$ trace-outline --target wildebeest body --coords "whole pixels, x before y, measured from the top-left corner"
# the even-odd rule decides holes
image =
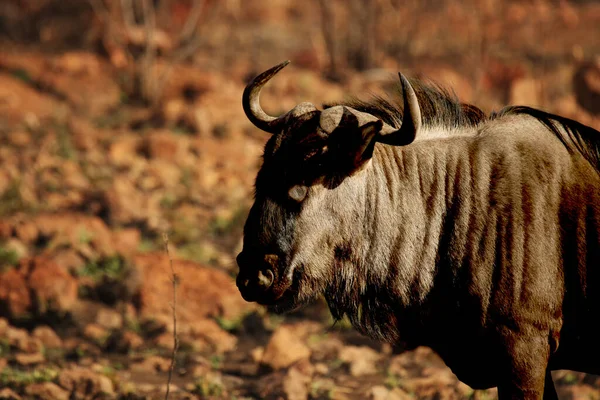
[[[460,103],[444,105],[455,114],[445,120],[434,103],[451,100],[427,87],[414,89],[403,79],[404,114],[391,116],[391,106],[333,107],[322,112],[305,105],[261,127],[267,129],[284,120],[265,148],[265,159],[256,183],[256,200],[245,227],[244,249],[238,258],[240,268],[239,285],[243,295],[282,310],[292,308],[323,293],[335,318],[347,315],[356,328],[374,337],[411,346],[426,345],[437,351],[459,379],[475,388],[498,386],[501,398],[548,398],[556,397],[548,371],[561,368],[600,373],[600,244],[600,133],[572,121],[524,108],[509,109],[489,118]],[[252,289],[251,264],[259,274],[258,290]]]

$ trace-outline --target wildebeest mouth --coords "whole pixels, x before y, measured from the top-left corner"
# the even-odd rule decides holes
[[[296,273],[291,274],[290,271],[293,268],[291,267],[286,268],[270,290],[268,294],[256,300],[258,304],[264,305],[271,311],[277,313],[282,313],[291,311],[303,305],[298,302],[298,293],[300,280]],[[293,269],[295,272],[297,269]]]

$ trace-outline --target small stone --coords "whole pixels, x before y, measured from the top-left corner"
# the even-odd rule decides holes
[[[266,347],[261,363],[269,366],[274,369],[279,369],[287,367],[299,360],[309,358],[311,353],[310,349],[296,336],[289,326],[281,325],[274,333]]]
[[[326,364],[322,363],[318,363],[314,365],[315,369],[315,373],[321,375],[327,375],[329,372],[329,368]]]
[[[109,332],[103,327],[97,324],[88,324],[84,329],[83,333],[86,338],[98,344],[103,344],[109,336]]]
[[[98,310],[96,317],[96,323],[100,326],[107,329],[116,329],[122,327],[122,318],[121,314],[113,309],[107,308],[102,308]]]
[[[24,353],[19,353],[14,356],[16,364],[26,366],[38,364],[45,362],[45,358],[43,353],[30,353],[32,354]]]
[[[15,392],[8,388],[2,388],[4,389],[0,389],[0,400],[21,400],[22,398],[17,394]]]
[[[380,360],[381,356],[374,350],[365,346],[356,347],[358,346],[346,346],[340,351],[339,358],[350,365],[350,371],[351,375],[356,377],[366,375],[375,374],[378,372],[376,364]]]
[[[57,385],[51,382],[44,382],[42,383],[37,383],[29,385],[25,388],[25,392],[27,395],[39,400],[69,400],[69,392],[68,392]]]
[[[8,326],[6,330],[5,337],[11,347],[19,348],[20,343],[25,343],[29,338],[28,332],[25,329],[12,327],[13,326]]]
[[[58,384],[63,388],[69,391],[74,398],[92,398],[100,394],[106,394],[110,395],[114,394],[114,389],[112,381],[108,377],[95,373],[91,370],[78,367],[74,367],[74,368],[61,371],[58,377]]]
[[[40,339],[34,337],[26,336],[28,337],[23,337],[18,340],[16,346],[20,351],[27,353],[41,353],[44,348],[43,344]]]
[[[154,356],[149,356],[139,362],[131,364],[131,371],[156,373],[159,372],[165,372],[169,370],[171,362],[172,361],[164,357]]]
[[[259,363],[260,363],[263,357],[264,353],[264,347],[259,347],[261,346],[254,348],[250,353],[253,361]]]

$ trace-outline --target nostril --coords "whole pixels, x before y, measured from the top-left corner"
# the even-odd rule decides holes
[[[259,271],[258,274],[258,285],[265,289],[270,287],[272,284],[274,279],[274,275],[273,271],[269,270],[265,270],[267,271]]]

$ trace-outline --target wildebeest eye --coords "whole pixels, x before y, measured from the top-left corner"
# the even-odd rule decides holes
[[[289,197],[297,202],[299,202],[303,201],[306,196],[308,192],[308,187],[303,185],[294,185],[293,187],[289,189],[288,193]]]

